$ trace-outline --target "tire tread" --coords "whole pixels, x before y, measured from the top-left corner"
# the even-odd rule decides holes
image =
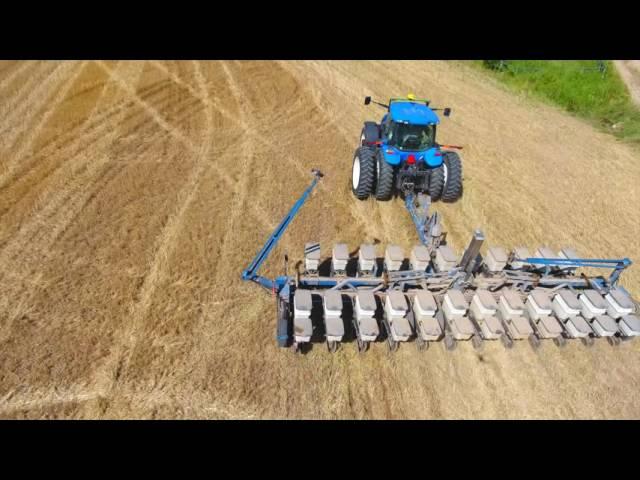
[[[375,178],[375,150],[369,147],[359,147],[356,151],[354,157],[354,162],[357,156],[360,160],[360,175],[358,188],[354,189],[352,184],[352,191],[357,198],[361,200],[367,199],[371,194],[374,188]]]

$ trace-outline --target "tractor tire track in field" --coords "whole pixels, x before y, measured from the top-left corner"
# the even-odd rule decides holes
[[[27,146],[38,136],[38,132],[32,130],[43,123],[43,117],[48,117],[48,112],[58,110],[54,102],[64,100],[64,94],[72,87],[76,77],[70,76],[72,72],[81,72],[77,69],[80,65],[67,62],[56,65],[51,73],[31,91],[11,113],[12,120],[9,120],[9,127],[5,128],[0,134],[2,141],[2,149],[12,160],[3,164],[0,177],[0,186],[6,183],[7,178],[13,174],[16,164],[20,164],[23,147]],[[14,153],[17,148],[18,152]]]
[[[139,299],[131,308],[131,320],[125,331],[121,331],[112,353],[95,376],[95,388],[100,394],[101,398],[108,401],[122,371],[127,368],[138,338],[138,332],[149,308],[156,288],[171,259],[173,251],[176,246],[176,240],[183,226],[184,215],[199,191],[200,183],[205,172],[210,165],[209,154],[212,146],[213,122],[211,112],[208,108],[204,110],[205,126],[203,140],[197,150],[193,143],[172,127],[157,113],[151,115],[154,121],[195,149],[195,165],[185,184],[178,194],[176,203],[178,206],[170,216],[158,237],[154,248],[155,254],[148,272],[144,277],[139,293],[135,296]],[[145,101],[140,99],[140,103],[145,106],[148,111],[153,109]],[[133,91],[129,85],[122,85],[128,92]],[[105,405],[98,405],[102,410]]]
[[[13,68],[13,69],[10,73],[0,80],[0,94],[4,94],[8,88],[15,79],[29,68],[34,67],[39,64],[35,61],[24,61],[22,62],[18,62],[18,66]],[[8,103],[2,103],[0,106],[0,112],[3,116],[7,113]],[[5,68],[1,73],[4,75]],[[23,84],[21,88],[24,89],[25,85]],[[16,95],[20,93],[19,90]]]
[[[22,119],[21,123],[24,127],[20,133],[27,132],[27,138],[12,155],[13,161],[5,167],[3,174],[0,177],[0,189],[10,181],[12,176],[21,164],[24,156],[30,149],[42,130],[49,120],[52,115],[65,100],[71,88],[84,69],[86,62],[80,62],[80,64],[76,65],[73,74],[69,74],[67,78],[61,77],[64,81],[62,85],[53,98],[45,97],[43,104],[47,105],[44,113],[38,115],[37,122],[34,127],[27,119]],[[40,109],[34,111],[34,116],[40,112]]]
[[[75,178],[74,172],[86,173],[87,166],[91,167],[91,172],[96,171],[101,164],[100,162],[95,162],[90,156],[82,157],[77,156],[88,146],[95,147],[95,150],[100,151],[99,145],[106,145],[114,139],[113,127],[102,123],[103,119],[99,119],[96,124],[99,128],[94,129],[88,126],[93,124],[93,118],[98,116],[101,104],[105,91],[98,100],[91,113],[84,123],[87,127],[81,128],[82,135],[75,136],[75,142],[65,145],[66,149],[60,156],[69,156],[73,159],[69,162],[58,164],[56,168],[48,172],[47,179],[52,185],[48,192],[42,193],[35,207],[36,212],[31,212],[30,217],[31,222],[21,227],[20,231],[12,238],[12,242],[4,245],[0,253],[0,262],[5,260],[12,255],[6,251],[13,245],[19,249],[29,239],[34,239],[39,231],[45,230],[44,225],[51,223],[59,226],[57,222],[52,221],[57,213],[64,207],[67,199],[75,194],[74,190],[69,192],[67,187],[70,178]],[[51,238],[51,231],[47,229],[46,234]],[[71,184],[71,188],[79,188],[80,186]],[[125,111],[119,110],[121,117]]]
[[[224,262],[228,259],[234,258],[238,233],[242,227],[242,223],[247,221],[246,210],[249,210],[249,185],[254,185],[257,177],[256,171],[253,167],[255,163],[253,157],[255,150],[254,138],[248,135],[242,134],[238,140],[229,148],[239,160],[233,169],[241,178],[234,184],[238,187],[230,202],[228,217],[219,232],[220,246],[217,253],[217,257],[213,262],[213,267],[214,274],[211,283],[214,292],[230,292],[234,290],[230,285],[237,285],[240,277],[238,271],[233,280],[229,280],[229,272],[224,266]],[[238,110],[238,118],[243,132],[250,131],[249,123],[254,113],[242,93],[242,88],[239,84],[235,65],[229,65],[225,62],[220,62],[220,67],[224,74],[224,79],[229,88],[232,100],[236,103]],[[227,324],[224,307],[229,308],[229,304],[217,302],[218,296],[213,296],[206,299],[203,306],[203,318],[208,319],[221,319],[219,327],[229,335],[233,326]],[[207,331],[198,334],[195,343],[200,351],[208,351],[215,348],[211,333]],[[246,415],[249,419],[258,414],[252,402],[241,402],[236,399],[227,403],[237,405],[242,403],[242,410],[247,414],[250,410],[255,412],[251,415]],[[209,91],[203,78],[197,76],[200,86],[200,94],[210,103]],[[209,400],[227,397],[223,391],[218,393],[217,389],[208,396]],[[234,303],[244,301],[246,297],[232,299]],[[263,229],[271,228],[270,224],[265,225],[263,220]],[[264,215],[260,215],[262,219],[269,218]]]
[[[98,193],[97,192],[107,187],[109,182],[105,177],[102,181],[100,181],[99,189],[93,192],[89,200],[94,196]],[[165,130],[156,130],[156,136]],[[143,110],[142,113],[145,117],[146,118],[148,118],[148,116]],[[116,119],[116,123],[121,124],[119,123],[123,123]],[[141,150],[136,153],[141,154]],[[111,170],[113,170],[113,165],[111,165]],[[145,147],[142,151],[142,152],[147,149]],[[149,140],[153,140],[150,137]],[[147,142],[147,146],[148,144],[150,142]],[[119,88],[118,86],[119,90],[122,90]],[[110,162],[113,163],[115,162]]]
[[[297,171],[302,179],[310,180],[311,165],[307,168],[303,167],[300,157],[295,157],[280,145],[269,139],[265,135],[260,133],[259,128],[247,129],[245,124],[220,103],[216,98],[203,99],[191,86],[164,66],[154,62],[154,64],[177,83],[188,89],[192,95],[201,99],[205,104],[209,104],[218,111],[227,119],[232,121],[242,132],[243,136],[254,138],[258,142],[257,144],[268,148],[275,158],[286,161],[289,166]],[[331,203],[339,209],[347,210],[347,202],[334,195],[326,195],[330,188],[322,182],[315,188],[326,196],[324,202]],[[362,231],[368,231],[371,227],[371,223],[366,215],[354,215],[353,217]],[[262,212],[257,218],[264,224],[266,218],[269,226],[265,232],[265,235],[272,230],[276,224],[272,219],[275,215]],[[283,68],[278,65],[279,73],[287,74],[292,79],[296,85],[302,85],[299,79],[290,73],[288,69]],[[266,120],[254,112],[252,119],[253,125],[258,125],[258,121],[268,124],[271,113]],[[301,108],[303,100],[298,100],[297,107],[301,112],[306,112],[306,108]],[[330,118],[326,115],[322,124],[330,124]],[[218,168],[218,173],[222,176],[229,178],[227,174]],[[256,211],[256,204],[252,202],[250,207]],[[307,92],[300,92],[301,97]],[[236,90],[241,96],[242,91]],[[290,110],[285,114],[291,114]]]
[[[73,170],[81,169],[84,164],[79,164],[76,156],[100,144],[104,134],[109,132],[112,128],[105,121],[108,117],[102,116],[91,121],[76,135],[67,142],[66,140],[57,148],[49,153],[42,153],[37,157],[46,157],[50,164],[44,167],[36,162],[33,166],[39,170],[28,169],[20,179],[15,181],[11,186],[18,185],[23,182],[33,189],[45,182],[51,183],[52,181],[59,180],[67,168],[73,167]],[[6,202],[4,210],[0,211],[0,219],[4,218],[13,208],[20,207],[22,202],[32,194],[27,190],[21,195],[14,195],[11,202]],[[127,102],[123,102],[109,117],[113,117],[119,113],[122,114]],[[119,117],[124,120],[128,120],[140,115],[140,112]],[[45,200],[41,199],[36,202],[35,208]],[[78,141],[80,134],[85,141]],[[34,178],[38,173],[40,178]],[[4,243],[0,240],[0,246]],[[66,161],[67,157],[72,160]]]
[[[90,145],[92,141],[88,133],[81,137],[84,141],[80,149],[70,154],[73,159],[68,165],[64,163],[60,164],[46,177],[49,183],[57,177],[63,182],[68,181],[67,176],[70,168],[72,172],[84,169],[86,164],[77,164],[76,159],[76,155]],[[132,115],[127,113],[124,117],[121,113],[126,113],[126,111],[120,111],[121,115],[121,121],[126,121],[142,114],[144,119],[145,114],[144,111]],[[94,136],[95,144],[96,150],[100,150],[99,146],[103,144],[104,140],[103,136]],[[149,143],[154,139],[149,137],[145,146],[137,150],[137,154],[141,153],[149,147]],[[50,200],[45,197],[37,202],[46,206],[51,206]],[[112,169],[114,165],[122,162],[117,159],[111,159],[109,169]],[[128,131],[134,132],[146,122],[138,122],[138,126],[133,127]],[[118,171],[122,170],[124,165],[121,165]],[[63,170],[58,171],[59,168],[65,166]],[[100,131],[98,129],[96,133]],[[1,240],[0,245],[2,245]]]
[[[55,110],[55,105],[51,104],[68,83],[72,83],[72,75],[84,66],[87,62],[55,62],[51,70],[47,72],[42,80],[38,80],[35,88],[30,89],[30,81],[35,82],[35,78],[26,82],[24,87],[25,91],[24,98],[20,98],[17,104],[13,105],[10,111],[6,112],[8,123],[4,128],[0,129],[0,134],[4,137],[3,141],[7,140],[7,132],[23,133],[28,128],[31,121],[40,116],[39,113],[43,111]],[[11,142],[7,146],[12,147]]]
[[[15,188],[22,183],[32,186],[34,183],[31,177],[35,176],[34,169],[39,169],[40,176],[43,180],[54,173],[64,165],[65,157],[61,155],[63,148],[68,148],[70,143],[78,147],[68,157],[72,157],[95,146],[93,141],[99,141],[100,137],[93,134],[111,128],[111,122],[117,116],[121,122],[127,122],[136,117],[147,115],[145,110],[133,110],[133,114],[126,111],[123,117],[123,109],[129,109],[136,103],[129,97],[125,97],[96,115],[91,116],[95,119],[91,122],[79,121],[71,124],[71,130],[68,134],[58,137],[45,144],[39,152],[31,157],[28,161],[24,161],[22,176],[10,186]],[[167,92],[168,83],[153,85],[139,90],[145,94],[140,94],[142,99],[152,98],[156,105],[168,104],[171,100]],[[0,209],[0,219],[4,216],[8,209],[24,198],[28,192],[21,196],[12,195],[12,203],[6,203],[5,209]],[[44,167],[36,161],[41,157],[54,155],[58,158],[57,162],[48,162],[47,170],[41,171]],[[135,135],[139,128],[145,125],[144,121],[139,123],[128,131],[128,135]],[[88,141],[79,143],[78,139],[88,136]],[[159,98],[155,96],[159,94],[163,94]],[[74,131],[78,127],[81,131]],[[0,193],[3,189],[0,185]]]
[[[187,89],[191,95],[199,100],[208,108],[212,108],[222,114],[223,118],[231,121],[237,124],[239,120],[224,110],[220,110],[210,96],[205,97],[196,91],[179,77],[165,66],[158,62],[151,62],[161,71],[167,75],[177,84]],[[215,161],[212,166],[218,176],[228,187],[233,189],[236,194],[238,193],[238,187],[237,182],[226,173]],[[251,207],[255,212],[255,219],[266,227],[271,229],[275,227],[275,223],[269,219],[269,217],[263,209],[256,204],[252,204]],[[171,135],[176,137],[189,149],[191,153],[196,153],[195,148],[191,142],[185,139],[183,135],[179,132],[175,132],[169,127],[162,127]],[[149,107],[152,116],[161,118],[160,114],[156,111]],[[166,121],[160,120],[164,123]]]
[[[108,186],[110,181],[105,175],[102,178],[98,183],[98,188],[92,192],[85,196],[86,200],[85,205],[102,190]],[[103,174],[106,175],[109,172],[115,172],[110,175],[111,179],[118,174],[121,169],[127,166],[127,163],[118,163],[111,160]],[[106,137],[103,136],[101,142],[102,148],[97,148],[98,151],[104,151],[104,147],[114,142],[116,133],[119,131],[112,128]],[[142,71],[142,65],[138,64],[133,64],[133,67],[137,69],[137,74],[131,74],[134,72],[130,72],[128,76],[133,78],[134,84]],[[137,154],[140,154],[147,150],[150,145],[150,142],[146,142],[141,149],[137,149]],[[125,116],[125,114],[130,117],[127,110],[121,110],[120,114],[121,118]],[[140,112],[144,119],[148,119],[148,113],[143,110]],[[164,132],[164,130],[156,129],[154,136],[157,136]],[[113,123],[121,124],[120,119],[115,118]],[[117,91],[127,94],[118,85]],[[57,235],[56,239],[65,232],[63,231]],[[120,167],[114,170],[114,165]],[[148,140],[153,140],[153,138],[149,136]],[[77,215],[81,212],[76,212],[76,217]]]
[[[104,178],[109,169],[110,157],[103,155],[98,158],[85,157],[84,162],[75,168],[81,172],[76,175],[67,171],[60,172],[60,181],[64,182],[59,189],[51,190],[41,203],[42,207],[30,219],[0,252],[0,264],[7,265],[17,262],[8,272],[22,271],[26,273],[44,262],[52,253],[52,245],[64,232],[68,226],[80,213],[95,194],[95,189],[105,188],[100,180]],[[16,290],[15,294],[4,297],[6,301],[17,300],[12,309],[10,305],[2,305],[2,316],[7,316],[7,320],[2,323],[0,342],[7,338],[10,333],[12,323],[22,310],[24,302],[20,300],[20,291],[27,292],[30,298],[37,293],[37,289],[23,289],[23,285],[11,282]],[[114,141],[117,130],[112,128],[108,135],[100,135],[98,143],[102,145],[109,145]],[[25,256],[24,246],[36,240],[40,250]],[[133,65],[137,72],[132,72],[136,82],[142,72],[142,65]],[[84,160],[80,157],[73,156],[74,160]],[[67,164],[67,169],[73,169],[74,166]],[[99,105],[92,112],[99,111]],[[69,184],[71,177],[75,181]]]
[[[242,210],[247,201],[248,193],[248,187],[250,180],[256,177],[249,172],[255,172],[251,168],[253,151],[254,151],[253,145],[248,137],[244,135],[240,140],[241,144],[239,153],[240,159],[237,170],[241,173],[241,178],[238,184],[237,194],[233,197],[229,211],[230,213],[224,228],[224,234],[219,254],[219,258],[227,258],[229,244],[237,229],[233,227],[237,221],[243,219]],[[223,61],[221,65],[240,112],[239,120],[244,132],[250,129],[247,121],[251,116],[251,112],[248,112],[243,99],[241,90],[229,66]],[[224,273],[221,269],[217,269],[213,282],[217,286],[222,279]]]
[[[262,144],[269,147],[274,152],[278,152],[278,156],[288,162],[290,166],[299,172],[302,177],[309,178],[310,169],[303,168],[300,164],[299,159],[292,157],[289,153],[283,152],[281,148],[256,130],[247,130],[241,119],[234,115],[214,98],[204,99],[188,84],[179,77],[164,67],[160,67],[156,62],[156,65],[166,73],[171,76],[174,81],[188,89],[195,96],[199,98],[204,102],[217,110],[226,118],[234,123],[242,131],[243,135],[254,137]],[[322,189],[323,185],[319,183],[318,188]]]
[[[158,390],[143,394],[126,388],[122,392],[122,398],[126,398],[128,402],[142,407],[151,412],[168,407],[172,410],[182,411],[187,418],[254,419],[259,418],[257,411],[244,409],[214,400],[207,394],[192,392],[188,394],[172,394]],[[57,388],[47,391],[25,389],[19,392],[11,391],[0,398],[0,418],[15,418],[18,414],[36,410],[45,410],[55,408],[65,404],[79,404],[96,402],[105,408],[105,402],[100,393],[94,390],[88,390],[83,386],[78,385],[70,388]],[[151,418],[156,418],[152,413]]]
[[[104,64],[104,62],[98,61],[98,64],[108,73],[110,77],[126,91],[130,94],[132,99],[146,111],[154,122],[155,122],[172,136],[178,139],[189,149],[191,153],[196,153],[198,149],[196,145],[177,128],[167,122],[157,109],[152,106],[146,101],[138,95],[126,81]]]
[[[323,94],[328,84],[336,91],[348,97],[356,97],[349,91],[345,90],[340,74],[318,62],[311,62],[310,67],[314,69],[319,69],[321,75],[313,76],[311,81],[306,77],[300,75],[298,61],[293,66],[288,62],[279,62],[279,64],[301,83],[306,83],[312,99],[316,107],[349,146],[354,145],[358,134],[358,126],[347,122],[349,109],[341,109],[337,112],[331,108]],[[375,239],[389,241],[394,240],[388,238],[388,231],[381,222],[385,221],[386,215],[381,212],[377,201],[370,199],[365,201],[341,201],[339,205],[344,211],[348,211],[353,219],[361,225],[362,240],[371,242]],[[349,157],[345,157],[345,168],[350,169],[354,152],[353,148]],[[344,184],[347,190],[351,190],[351,177],[345,178]],[[366,84],[353,89],[359,92],[368,92]]]
[[[97,398],[96,392],[87,392],[83,390],[77,391],[67,389],[63,390],[57,388],[49,392],[32,391],[28,390],[20,393],[10,392],[0,398],[0,418],[11,418],[16,416],[19,412],[50,409],[66,404],[77,404]]]
[[[135,102],[139,104],[149,113],[150,117],[170,135],[176,138],[193,154],[198,155],[198,150],[193,142],[182,134],[180,131],[170,125],[157,110],[135,94],[122,80],[115,78],[133,97]],[[159,70],[166,74],[179,85],[186,88],[192,96],[201,101],[206,107],[218,109],[210,98],[203,97],[176,75],[165,67],[155,63]],[[215,161],[212,165],[220,179],[224,182],[237,193],[237,182],[230,177]],[[268,217],[260,207],[254,204],[252,208],[255,212],[256,219],[270,228],[276,227],[273,222],[266,220]],[[221,113],[228,119],[237,122],[235,118]]]
[[[226,119],[231,121],[236,127],[240,128],[243,136],[249,136],[254,137],[262,144],[268,147],[274,152],[278,152],[278,157],[283,159],[288,162],[290,166],[294,168],[305,178],[310,178],[310,170],[304,169],[296,159],[285,152],[281,152],[278,146],[256,130],[247,130],[240,119],[220,104],[220,102],[210,96],[206,99],[190,85],[165,66],[158,62],[154,62],[155,67],[156,66],[178,84],[185,88],[195,97],[199,99],[206,105],[216,110]],[[256,219],[269,229],[273,229],[276,224],[266,212],[256,204],[252,203],[251,208],[257,212]],[[237,192],[237,182],[230,177],[217,163],[214,167],[221,178]],[[322,183],[320,183],[317,189],[323,189]]]
[[[44,83],[46,84],[50,81],[53,74],[57,69],[61,68],[60,64],[44,62],[34,62],[35,72],[30,72],[28,78],[20,83],[18,89],[2,106],[2,112],[7,120],[13,122],[8,124],[1,130],[3,133],[15,129],[20,123],[15,121],[23,111],[31,107],[26,101],[35,97],[42,89],[36,85]],[[3,137],[3,146],[7,140]],[[25,72],[21,70],[20,74]]]

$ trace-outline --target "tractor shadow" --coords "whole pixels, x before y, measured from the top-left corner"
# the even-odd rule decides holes
[[[327,277],[331,275],[331,261],[332,263],[331,257],[328,257],[323,260],[318,266],[318,275],[321,276]]]

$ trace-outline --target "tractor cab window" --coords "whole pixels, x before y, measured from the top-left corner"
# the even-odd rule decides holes
[[[388,131],[388,135],[387,140],[389,145],[404,150],[425,150],[434,146],[435,136],[435,125],[416,125],[394,122],[392,122]]]

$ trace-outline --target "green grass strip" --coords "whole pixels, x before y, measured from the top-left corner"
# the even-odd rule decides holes
[[[623,140],[640,145],[640,110],[632,101],[628,91],[612,62],[578,61],[527,60],[523,61],[507,61],[502,66],[495,61],[475,61],[476,65],[489,71],[492,75],[518,91],[554,103],[570,112],[595,124],[605,131]]]

